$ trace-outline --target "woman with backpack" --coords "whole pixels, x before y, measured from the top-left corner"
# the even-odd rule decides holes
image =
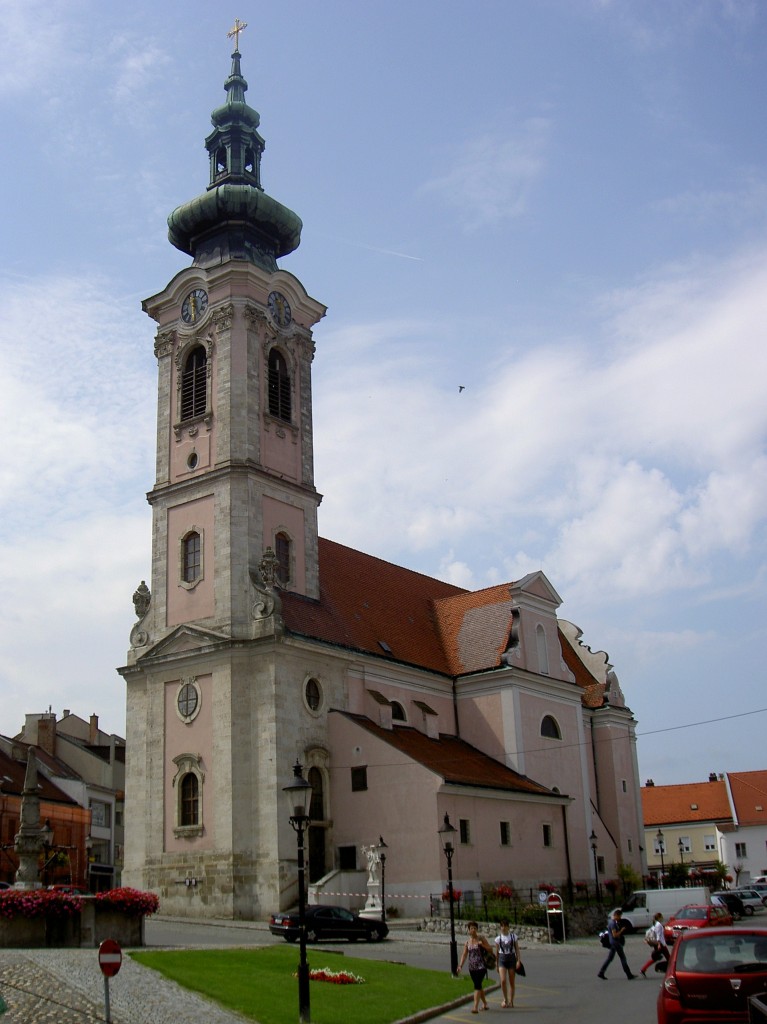
[[[669,951],[666,944],[663,923],[663,914],[659,912],[654,915],[653,923],[647,931],[645,935],[645,940],[652,949],[652,953],[650,958],[643,966],[640,970],[642,977],[646,979],[646,971],[654,962],[658,962],[656,970],[660,969],[660,962],[663,958],[666,962],[669,960]]]

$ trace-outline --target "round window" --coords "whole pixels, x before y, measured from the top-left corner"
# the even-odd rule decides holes
[[[193,451],[189,456],[187,460],[187,465],[190,470],[194,470],[198,464],[198,455]]]
[[[177,695],[177,709],[180,717],[186,721],[192,720],[198,712],[200,704],[200,693],[195,683],[187,681],[182,684]]]

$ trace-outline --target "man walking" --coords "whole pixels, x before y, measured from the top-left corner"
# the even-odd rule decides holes
[[[608,925],[610,944],[609,952],[597,976],[602,980],[606,980],[605,971],[617,954],[626,976],[630,980],[636,977],[629,969],[624,950],[624,941],[625,927],[622,922],[622,911],[619,907],[613,913]]]

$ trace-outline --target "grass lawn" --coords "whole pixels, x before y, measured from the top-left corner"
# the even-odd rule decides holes
[[[298,964],[298,947],[271,946],[260,949],[157,951],[138,951],[129,953],[135,961],[159,972],[184,987],[199,993],[262,1024],[294,1024],[298,1019],[297,979],[293,976]],[[343,985],[314,980],[310,982],[311,1021],[316,1024],[388,1024],[430,1007],[443,1004],[472,991],[470,978],[451,979],[449,972],[424,970],[403,965],[354,958],[313,947],[307,952],[311,970],[327,968],[334,972],[347,971],[365,979],[365,983]]]

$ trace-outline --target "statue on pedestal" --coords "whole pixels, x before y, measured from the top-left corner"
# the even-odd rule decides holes
[[[15,889],[34,889],[41,888],[38,869],[40,854],[44,849],[46,836],[50,834],[48,829],[40,823],[40,802],[38,785],[37,761],[33,746],[29,748],[24,786],[22,793],[19,831],[14,838],[14,849],[19,859],[19,866],[16,874]]]

